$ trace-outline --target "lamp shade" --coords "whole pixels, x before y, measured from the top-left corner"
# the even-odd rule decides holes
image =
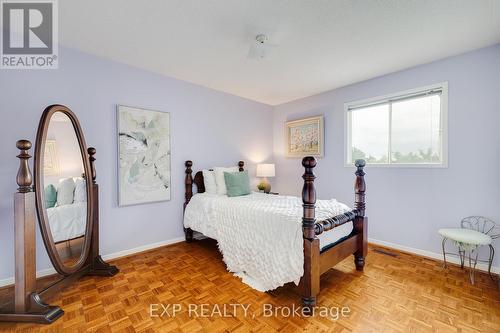
[[[256,176],[259,177],[274,177],[275,175],[275,165],[273,164],[257,164],[257,169]]]

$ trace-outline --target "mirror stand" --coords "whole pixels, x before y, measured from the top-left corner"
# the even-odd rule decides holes
[[[96,276],[112,276],[118,273],[118,267],[105,263],[99,254],[99,245],[98,186],[96,182],[95,159],[96,148],[88,148],[89,159],[91,168],[93,199],[91,246],[90,252],[84,265],[74,273],[65,276],[61,279],[53,283],[41,291],[36,291],[36,252],[35,223],[36,218],[35,205],[35,196],[32,185],[32,177],[28,161],[30,157],[29,150],[33,144],[27,140],[19,140],[15,146],[21,151],[18,156],[20,163],[16,181],[19,186],[18,191],[14,195],[15,251],[15,281],[14,300],[4,305],[0,305],[0,321],[32,322],[37,323],[50,324],[62,316],[65,312],[58,306],[47,305],[43,302],[42,297],[48,297],[73,282],[80,277],[85,275]]]
[[[20,165],[16,179],[17,184],[19,185],[18,192],[14,194],[15,262],[15,281],[14,302],[8,303],[5,307],[0,309],[0,321],[15,321],[45,323],[50,323],[62,316],[64,312],[57,306],[51,306],[44,303],[39,295],[36,291],[36,254],[35,221],[36,217],[35,208],[35,195],[32,189],[32,176],[29,168],[28,159],[31,157],[28,152],[32,145],[28,140],[20,140],[16,143],[16,147],[20,150],[20,154],[17,156],[20,160]]]
[[[99,253],[99,190],[98,185],[96,182],[96,177],[95,160],[96,149],[92,147],[87,148],[91,169],[92,186],[91,190],[93,193],[93,225],[91,237],[90,254],[88,258],[89,270],[85,275],[102,276],[113,276],[119,272],[118,268],[105,262],[102,258]]]

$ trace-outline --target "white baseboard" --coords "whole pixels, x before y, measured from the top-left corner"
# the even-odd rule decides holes
[[[176,238],[159,242],[144,245],[134,248],[121,251],[101,256],[103,259],[107,261],[123,257],[137,253],[177,243],[184,241],[185,237]],[[39,278],[55,274],[57,273],[54,268],[49,268],[45,269],[39,270],[36,273],[36,277]],[[3,287],[15,284],[14,276],[8,278],[0,280],[0,287]]]
[[[172,239],[158,242],[144,245],[134,248],[113,253],[112,254],[102,255],[102,258],[106,261],[116,259],[137,253],[173,244],[181,242],[185,240],[185,236]]]
[[[39,270],[36,272],[36,277],[39,278],[55,274],[57,273],[54,268],[49,268],[45,269]],[[14,277],[8,277],[10,278],[1,279],[0,282],[0,287],[11,286],[9,285],[14,285],[15,281]]]
[[[443,261],[443,257],[442,253],[437,253],[419,249],[413,248],[398,244],[379,240],[371,238],[368,238],[368,242],[373,244],[395,249],[398,250],[437,260]],[[447,262],[460,265],[460,258],[453,256],[447,256]],[[487,272],[488,270],[488,265],[483,263],[477,263],[476,269]],[[500,267],[496,266],[491,266],[491,272],[498,274],[500,274]]]

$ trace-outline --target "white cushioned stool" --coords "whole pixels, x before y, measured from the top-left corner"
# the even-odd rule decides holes
[[[499,237],[500,234],[494,234],[499,228],[494,222],[486,218],[478,216],[473,216],[462,219],[461,228],[451,228],[439,229],[438,233],[443,237],[442,246],[444,261],[444,265],[446,268],[446,254],[451,254],[446,252],[445,251],[445,244],[448,239],[453,241],[456,247],[457,245],[461,264],[461,268],[463,268],[465,259],[467,256],[469,264],[469,275],[471,283],[474,284],[475,270],[478,260],[478,248],[482,246],[489,246],[490,252],[488,263],[488,272],[491,277],[491,267],[494,255],[494,249],[492,245],[492,240]]]

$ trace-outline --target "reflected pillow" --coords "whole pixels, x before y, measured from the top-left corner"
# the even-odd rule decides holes
[[[217,194],[220,195],[225,195],[227,194],[227,190],[224,176],[224,172],[238,172],[239,168],[237,167],[231,167],[227,168],[221,167],[215,167],[214,169],[217,188]]]
[[[45,204],[45,208],[50,208],[54,207],[57,201],[57,191],[54,185],[50,184],[49,185],[45,187],[44,194]]]
[[[242,172],[224,172],[225,183],[227,190],[227,196],[232,197],[241,196],[250,194],[250,188],[248,172],[246,170]]]
[[[215,176],[215,172],[212,170],[203,169],[202,171],[205,189],[205,193],[213,194],[217,194],[217,189]]]
[[[61,179],[57,190],[57,205],[59,206],[72,204],[74,200],[75,183],[73,179],[74,178],[68,178],[64,179]]]
[[[76,178],[75,183],[74,202],[74,203],[81,202],[86,202],[87,200],[86,183],[85,179],[81,178]]]

